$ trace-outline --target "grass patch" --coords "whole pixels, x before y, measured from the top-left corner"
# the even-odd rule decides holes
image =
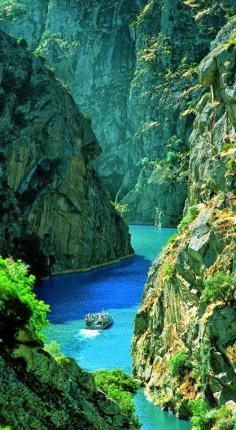
[[[179,231],[180,232],[184,231],[195,219],[197,216],[199,212],[199,210],[197,206],[193,206],[188,209],[187,213],[179,224],[177,228]]]
[[[233,292],[235,285],[235,280],[232,274],[228,274],[222,271],[219,272],[213,276],[207,278],[204,282],[204,289],[202,295],[202,302],[206,304],[217,301],[218,300],[227,301],[232,298]]]

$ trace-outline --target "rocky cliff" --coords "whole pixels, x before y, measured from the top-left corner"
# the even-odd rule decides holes
[[[33,277],[27,275],[27,270],[22,263],[0,258],[0,396],[0,425],[10,425],[13,430],[32,429],[44,430],[48,429],[99,430],[134,430],[138,428],[133,422],[131,417],[122,413],[118,404],[106,397],[102,391],[97,389],[93,376],[83,371],[74,360],[60,355],[55,358],[47,352],[41,339],[39,331],[46,321],[47,306],[37,300],[32,292]]]
[[[50,266],[56,272],[87,268],[127,256],[132,251],[127,227],[111,204],[108,193],[103,188],[91,162],[101,151],[89,123],[83,116],[66,89],[55,78],[53,72],[46,67],[41,59],[29,53],[24,40],[16,40],[0,32],[0,141],[0,188],[1,192],[0,253],[4,256],[11,255],[29,262],[33,267],[34,273],[42,272],[44,266]]]
[[[146,284],[141,307],[136,317],[133,347],[134,365],[134,374],[144,382],[149,393],[156,403],[187,419],[193,412],[195,429],[234,429],[236,425],[229,411],[236,408],[236,376],[235,372],[236,356],[236,316],[235,297],[236,275],[236,89],[236,22],[234,18],[221,31],[212,45],[212,50],[200,64],[200,83],[207,91],[196,105],[196,116],[190,139],[190,173],[188,197],[188,210],[178,228],[178,234],[174,236],[152,267]],[[209,408],[214,408],[214,413],[207,412]]]
[[[25,37],[31,49],[35,49],[46,57],[48,63],[69,89],[85,115],[92,118],[92,127],[104,152],[96,163],[101,177],[109,189],[112,199],[121,203],[127,220],[135,222],[152,223],[162,226],[176,226],[181,217],[187,195],[189,148],[189,139],[195,114],[195,101],[201,92],[197,78],[197,65],[208,52],[210,43],[229,17],[236,13],[235,0],[212,1],[208,0],[193,1],[185,0],[133,0],[126,1],[108,0],[97,1],[68,0],[64,2],[53,0],[35,1],[25,0],[5,0],[1,6],[1,26],[16,37]]]

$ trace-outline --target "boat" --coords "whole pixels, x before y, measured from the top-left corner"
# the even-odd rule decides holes
[[[109,327],[113,323],[113,319],[111,315],[108,313],[104,311],[97,313],[90,313],[85,316],[85,325],[87,329],[94,330],[103,330]]]

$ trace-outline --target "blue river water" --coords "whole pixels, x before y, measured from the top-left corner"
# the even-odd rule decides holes
[[[38,297],[51,305],[51,311],[49,316],[51,324],[46,330],[47,343],[54,339],[59,343],[64,354],[75,358],[79,365],[88,371],[92,371],[103,368],[111,369],[116,367],[123,368],[126,372],[131,373],[131,343],[133,331],[133,325],[135,314],[140,303],[143,289],[147,276],[148,269],[168,239],[176,231],[172,229],[160,229],[150,226],[130,225],[130,231],[132,238],[132,244],[137,256],[125,260],[120,263],[103,267],[89,272],[57,276],[44,282],[38,290]],[[179,420],[174,416],[155,406],[146,399],[141,390],[135,399],[138,416],[142,424],[142,430],[188,430],[192,427],[188,422]],[[88,330],[84,329],[84,317],[86,313],[99,311],[103,309],[108,310],[114,316],[114,323],[111,328],[102,332]]]

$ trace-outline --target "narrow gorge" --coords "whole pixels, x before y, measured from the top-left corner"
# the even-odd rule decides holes
[[[72,0],[64,2],[52,0],[36,1],[20,0],[20,2],[6,1],[2,13],[2,28],[16,37],[24,37],[32,50],[46,58],[48,64],[68,88],[85,116],[92,119],[92,127],[104,153],[95,164],[113,199],[119,203],[129,222],[153,224],[163,227],[175,227],[181,218],[187,194],[189,151],[189,139],[195,114],[195,105],[202,91],[198,81],[198,64],[209,51],[211,42],[230,16],[235,13],[235,0],[212,1],[208,0],[194,1],[167,0],[93,1]]]
[[[125,336],[130,346],[133,318],[134,328],[132,344],[133,376],[154,404],[184,420],[191,420],[193,430],[236,430],[236,424],[236,169],[236,4],[234,0],[0,0],[0,192],[1,198],[0,253],[4,259],[0,265],[0,379],[0,423],[21,430],[26,417],[23,412],[25,397],[31,414],[35,414],[35,404],[40,400],[40,411],[36,413],[35,422],[27,421],[28,429],[137,429],[139,425],[131,405],[127,416],[112,389],[103,394],[91,375],[80,369],[72,359],[53,357],[45,349],[40,332],[29,327],[35,312],[21,291],[28,275],[16,279],[13,260],[23,259],[37,279],[56,274],[35,291],[39,298],[52,306],[49,331],[60,344],[80,365],[87,346],[91,354],[83,365],[88,371],[101,369],[99,342],[103,341],[107,368],[122,367],[131,372],[129,350],[123,344]],[[107,335],[100,333],[97,338],[83,332],[83,314],[92,312],[108,307],[117,318]],[[142,430],[186,430],[192,428],[186,421],[166,421],[162,426],[159,414],[157,420],[140,423]],[[95,268],[114,262],[119,264],[86,274],[64,274]],[[15,401],[14,386],[22,402],[15,416],[11,407]],[[48,416],[44,417],[48,403],[51,407]],[[8,324],[11,328],[10,335],[6,335]],[[10,399],[11,406],[3,412]]]

